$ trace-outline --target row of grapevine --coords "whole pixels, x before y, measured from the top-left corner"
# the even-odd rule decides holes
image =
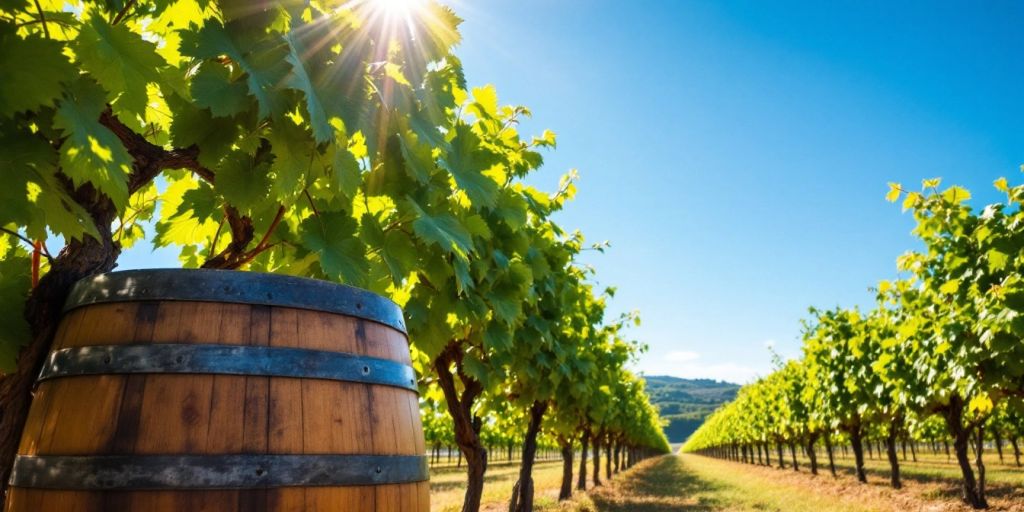
[[[72,283],[115,267],[121,251],[141,242],[180,249],[181,266],[286,273],[360,286],[393,298],[405,310],[429,436],[442,429],[467,460],[468,484],[464,510],[478,510],[486,465],[485,432],[515,432],[524,451],[516,510],[530,510],[532,499],[531,468],[538,437],[555,440],[563,452],[578,443],[621,459],[668,450],[656,410],[648,403],[641,380],[624,368],[640,347],[621,332],[634,316],[605,320],[606,292],[595,290],[590,270],[576,260],[586,246],[581,234],[564,230],[551,219],[575,194],[575,173],[565,176],[555,192],[543,192],[523,181],[543,164],[541,151],[556,146],[553,133],[524,138],[517,129],[528,108],[500,105],[494,87],[469,88],[454,48],[459,42],[458,17],[448,8],[426,0],[405,14],[373,1],[259,1],[71,2],[12,0],[0,8],[0,150],[6,185],[0,189],[0,364],[0,482],[6,483],[35,378]]]
[[[779,464],[784,464],[783,445],[789,446],[795,468],[797,445],[810,457],[812,473],[817,471],[815,445],[824,444],[831,465],[834,445],[849,442],[854,453],[858,480],[865,482],[863,445],[882,438],[891,467],[891,486],[901,487],[896,442],[909,438],[913,443],[951,444],[962,475],[963,500],[975,508],[987,508],[983,454],[987,438],[996,444],[1002,457],[1003,440],[1010,440],[1019,462],[1018,438],[1024,435],[1024,267],[1024,186],[1012,187],[1002,178],[994,186],[1008,197],[1005,203],[987,205],[980,213],[968,206],[969,191],[955,186],[940,191],[940,181],[925,180],[922,192],[908,192],[893,183],[887,198],[896,202],[902,195],[904,209],[912,211],[917,224],[914,232],[924,248],[898,257],[899,279],[880,282],[876,288],[877,306],[867,313],[855,309],[811,310],[811,317],[804,325],[802,359],[779,363],[776,371],[741,390],[736,400],[718,409],[686,443],[683,448],[753,461],[755,452],[769,459],[774,445]],[[973,468],[969,450],[973,442],[975,457]]]

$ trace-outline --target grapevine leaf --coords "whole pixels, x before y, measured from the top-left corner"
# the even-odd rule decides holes
[[[319,22],[308,24],[295,24],[292,29],[285,37],[288,47],[287,61],[292,69],[286,81],[288,87],[302,92],[306,100],[305,105],[310,117],[309,122],[315,140],[319,143],[331,141],[335,134],[335,129],[331,121],[336,118],[351,124],[358,116],[359,105],[363,103],[362,87],[356,77],[360,77],[359,60],[338,59],[323,42],[331,39],[336,29],[331,23]],[[346,48],[345,57],[349,56],[352,49]],[[346,65],[348,69],[340,69],[339,65]]]
[[[333,145],[328,149],[332,164],[331,175],[334,187],[343,194],[346,198],[351,199],[354,197],[362,181],[362,172],[358,162],[352,152],[343,147],[337,145]]]
[[[409,237],[400,230],[395,229],[385,232],[379,221],[374,215],[367,213],[362,216],[361,225],[365,240],[369,246],[379,248],[381,256],[391,274],[392,281],[396,284],[401,284],[408,274],[415,266],[416,249]]]
[[[77,72],[62,53],[61,43],[32,35],[25,38],[18,37],[10,23],[0,23],[0,69],[4,70],[4,76],[0,83],[0,117],[10,117],[15,113],[35,109],[42,106],[51,106],[61,97],[62,83],[76,76]]]
[[[507,324],[513,325],[517,319],[523,314],[522,303],[519,298],[518,287],[508,285],[504,285],[494,288],[491,292],[487,294],[487,298],[496,316]]]
[[[5,126],[0,132],[0,168],[3,168],[7,182],[4,187],[0,187],[0,218],[5,222],[12,222],[22,227],[32,222],[35,213],[29,194],[30,183],[34,183],[37,188],[39,183],[34,179],[38,170],[47,174],[55,168],[58,155],[45,140],[32,134],[14,130],[8,131]]]
[[[270,169],[273,174],[271,193],[281,201],[289,201],[306,187],[310,179],[309,172],[314,164],[320,163],[312,140],[304,129],[287,120],[283,120],[274,125],[273,129],[267,136],[267,140],[271,143],[274,159]]]
[[[434,163],[432,152],[430,147],[423,144],[419,144],[415,135],[410,133],[401,138],[400,145],[402,155],[405,162],[405,166],[411,177],[424,184],[430,180]]]
[[[525,199],[519,194],[510,194],[506,193],[499,196],[498,205],[495,212],[510,229],[517,230],[521,229],[527,222],[527,207]]]
[[[474,204],[491,208],[495,207],[497,199],[498,184],[490,177],[483,173],[498,162],[496,155],[481,147],[481,140],[471,129],[468,125],[459,124],[455,129],[449,153],[441,160],[442,166],[452,174],[460,188],[464,190]]]
[[[513,342],[513,336],[511,331],[506,324],[495,322],[490,322],[484,332],[483,339],[486,347],[491,350],[504,351],[511,349]]]
[[[344,212],[321,212],[304,220],[300,225],[301,240],[304,246],[319,254],[319,262],[323,271],[330,279],[356,286],[364,286],[368,275],[368,263],[366,259],[366,248],[356,236],[357,223],[351,216]]]
[[[209,109],[214,116],[220,117],[231,116],[242,112],[248,109],[249,105],[246,85],[242,82],[232,80],[228,68],[212,62],[204,62],[191,80],[191,94],[197,106]]]
[[[473,103],[470,107],[470,110],[483,118],[488,119],[498,117],[498,101],[497,92],[493,85],[472,88]]]
[[[171,181],[161,196],[161,207],[160,218],[156,225],[156,235],[153,242],[154,246],[159,247],[177,245],[185,247],[210,242],[215,236],[219,222],[213,217],[220,209],[214,192],[209,185],[187,175],[179,179]]]
[[[971,198],[971,194],[964,188],[957,186],[952,186],[942,193],[943,199],[956,204],[964,202]]]
[[[422,210],[414,201],[409,200],[408,202],[417,215],[417,219],[413,223],[413,231],[428,244],[436,244],[447,252],[463,255],[468,254],[472,249],[472,242],[469,234],[456,218],[449,214],[443,214],[431,215]]]
[[[267,202],[271,183],[268,173],[269,164],[258,161],[253,157],[242,152],[232,152],[224,161],[218,170],[214,188],[230,203],[245,214],[250,214],[254,211],[259,210],[262,205]]]
[[[25,304],[31,287],[31,259],[29,254],[15,243],[9,243],[0,258],[0,373],[7,373],[14,370],[20,348],[30,341],[30,328],[24,317]]]
[[[54,126],[64,131],[67,138],[60,147],[60,162],[62,170],[78,186],[91,183],[110,198],[119,211],[123,211],[128,199],[127,177],[131,171],[131,158],[116,135],[98,122],[105,105],[104,93],[101,88],[91,81],[82,79],[77,82],[72,92],[61,102],[54,119]]]
[[[208,168],[216,168],[221,159],[232,150],[232,146],[238,138],[239,131],[237,122],[232,118],[213,116],[209,110],[196,108],[190,104],[173,100],[170,104],[176,113],[170,131],[171,141],[178,147],[188,147],[194,145],[199,149],[199,163]]]
[[[1005,193],[1009,191],[1009,186],[1008,181],[1005,177],[1001,177],[994,181],[994,187],[998,190]]]
[[[487,387],[491,373],[487,365],[483,363],[480,359],[473,354],[468,354],[463,357],[463,366],[466,374],[477,381],[485,387]]]
[[[142,115],[145,110],[147,102],[146,83],[161,81],[160,69],[167,64],[156,52],[156,45],[149,41],[144,40],[140,34],[133,32],[125,25],[110,25],[100,17],[96,16],[82,26],[73,46],[76,57],[83,69],[108,91],[108,98],[118,111]]]
[[[277,91],[288,72],[288,66],[284,59],[288,51],[281,45],[248,36],[234,24],[230,23],[226,26],[214,21],[207,21],[204,26],[197,31],[182,31],[180,48],[181,54],[201,59],[211,59],[226,56],[239,65],[246,75],[246,81],[250,94],[256,98],[259,106],[259,114],[260,118],[276,117],[283,113],[285,108],[283,99]]]
[[[888,184],[889,190],[884,198],[890,202],[894,202],[898,200],[901,193],[901,185],[898,183],[891,182]]]

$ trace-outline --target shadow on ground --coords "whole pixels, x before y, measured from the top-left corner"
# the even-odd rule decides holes
[[[962,487],[958,480],[959,475],[951,476],[947,474],[932,474],[919,471],[921,466],[933,466],[939,468],[948,468],[949,464],[915,462],[908,464],[906,460],[901,460],[901,477],[903,481],[934,485],[935,489],[928,495],[933,499],[958,500],[962,494]],[[986,485],[986,496],[1005,499],[1015,502],[1024,498],[1024,488],[1010,483],[988,481]],[[890,484],[890,473],[888,467],[866,467],[865,472],[870,485],[888,488]],[[837,473],[851,479],[856,478],[855,468],[848,462],[844,462],[836,465]],[[819,466],[819,473],[826,476],[829,470],[827,464]],[[807,471],[809,466],[805,464],[800,467],[802,471]],[[791,464],[788,469],[792,468]]]
[[[591,497],[597,512],[630,512],[709,511],[718,510],[722,505],[708,496],[717,488],[716,484],[703,480],[688,472],[679,457],[671,455],[662,457],[645,466],[634,469],[610,485],[592,492]]]

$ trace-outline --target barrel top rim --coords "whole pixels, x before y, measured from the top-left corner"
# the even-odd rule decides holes
[[[261,272],[209,269],[156,268],[115,271],[87,277],[75,283],[64,305],[64,312],[95,304],[122,302],[155,301],[176,301],[217,302],[295,308],[350,316],[380,323],[407,334],[403,313],[400,307],[390,299],[374,292],[353,286],[310,278]]]

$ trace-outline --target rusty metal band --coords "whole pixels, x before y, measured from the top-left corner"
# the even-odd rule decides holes
[[[329,380],[384,385],[417,391],[415,372],[412,367],[395,361],[345,353],[283,347],[248,346],[205,344],[169,344],[154,344],[107,345],[66,348],[50,353],[42,369],[37,381],[73,376],[115,374],[212,374],[281,377]]]
[[[226,489],[250,489],[305,486],[347,486],[393,484],[426,481],[429,476],[426,456],[386,455],[285,455],[245,454],[240,455],[48,456],[17,456],[9,485],[25,488],[110,491],[123,490]]]
[[[355,317],[380,323],[407,333],[401,309],[389,299],[366,290],[320,280],[265,273],[201,269],[154,269],[150,270],[135,270],[107,273],[84,279],[75,284],[64,306],[64,311],[92,304],[116,302],[151,301],[196,301],[234,303],[286,307],[319,311]]]

